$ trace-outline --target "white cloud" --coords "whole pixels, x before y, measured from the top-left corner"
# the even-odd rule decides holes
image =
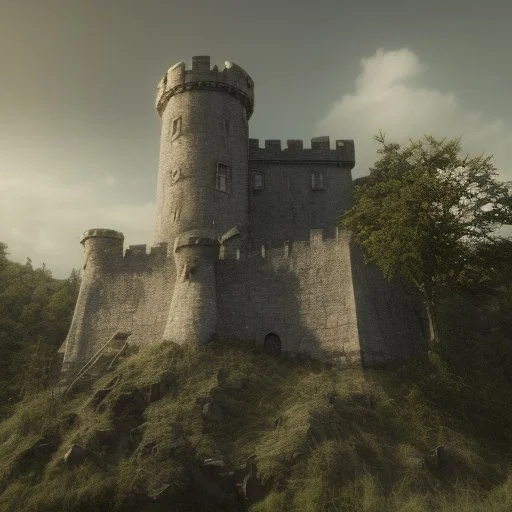
[[[117,229],[124,233],[126,244],[151,243],[154,214],[154,204],[124,204],[110,200],[100,193],[101,185],[85,184],[68,184],[57,178],[49,175],[30,172],[16,173],[3,170],[0,179],[0,241],[7,243],[11,260],[24,262],[27,256],[31,258],[35,266],[40,266],[44,261],[56,277],[66,277],[72,269],[82,266],[82,248],[78,241],[82,232],[89,228],[98,227]]]
[[[411,78],[417,79],[427,68],[412,51],[404,48],[396,51],[385,51],[380,49],[371,57],[362,59],[360,73],[356,80],[354,93],[344,95],[333,104],[329,112],[317,125],[315,135],[330,134],[335,137],[339,134],[340,127],[346,127],[347,133],[355,140],[356,154],[356,166],[354,176],[366,175],[377,158],[377,144],[372,137],[382,129],[388,141],[406,143],[409,138],[421,138],[425,133],[438,137],[462,137],[463,150],[471,154],[494,154],[493,163],[501,172],[501,178],[512,180],[512,169],[509,164],[508,151],[512,144],[512,129],[501,119],[485,120],[482,113],[463,108],[455,93],[417,86],[411,83]]]

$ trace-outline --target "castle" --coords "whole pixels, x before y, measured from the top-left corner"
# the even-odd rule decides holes
[[[365,264],[349,233],[338,228],[340,218],[352,202],[351,170],[355,164],[353,140],[337,140],[332,150],[328,136],[311,139],[311,149],[303,147],[303,140],[288,140],[284,149],[279,140],[266,140],[262,148],[257,139],[248,139],[248,122],[254,109],[254,83],[250,76],[233,62],[226,62],[224,69],[212,66],[208,56],[193,57],[190,70],[182,61],[169,69],[157,87],[156,109],[162,121],[156,211],[155,244],[149,249],[144,245],[130,245],[123,254],[123,233],[108,229],[90,229],[83,234],[84,258],[81,287],[70,329],[62,348],[64,373],[81,367],[117,332],[129,337],[129,343],[144,344],[165,340],[200,345],[216,339],[240,339],[262,345],[270,354],[304,354],[345,364],[362,363],[368,365],[416,356],[423,347],[423,315],[415,301],[397,285],[387,283],[376,269]]]

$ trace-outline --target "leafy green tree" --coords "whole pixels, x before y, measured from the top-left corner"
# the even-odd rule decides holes
[[[73,270],[69,278],[65,280],[53,279],[51,272],[44,266],[34,269],[29,258],[25,264],[14,263],[8,259],[7,245],[0,242],[0,418],[8,409],[9,404],[48,385],[59,365],[58,349],[64,340],[70,324],[80,284],[80,278],[77,270]]]
[[[384,134],[380,133],[374,137],[380,145],[377,153],[381,156],[367,178],[359,181],[355,188],[356,202],[343,218],[344,225],[353,231],[365,254],[367,261],[374,262],[389,280],[396,276],[414,285],[424,298],[429,320],[430,339],[435,342],[439,339],[435,312],[437,303],[442,293],[458,285],[472,255],[474,245],[493,241],[493,233],[500,225],[512,223],[512,202],[509,187],[496,179],[497,171],[491,162],[491,156],[460,157],[460,139],[437,140],[430,135],[418,140],[410,140],[407,146],[386,142]]]

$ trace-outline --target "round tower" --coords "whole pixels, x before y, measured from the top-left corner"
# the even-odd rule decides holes
[[[174,256],[176,267],[176,280],[164,335],[164,339],[183,344],[203,345],[210,340],[216,331],[217,321],[216,289],[215,282],[215,263],[218,251],[218,240],[203,236],[200,231],[191,231],[180,235],[175,239],[174,248]]]
[[[79,241],[84,247],[84,261],[82,269],[82,276],[80,288],[72,320],[66,341],[62,371],[62,375],[64,379],[73,375],[80,366],[84,364],[97,348],[94,344],[94,338],[91,334],[94,330],[95,315],[98,307],[98,291],[105,275],[116,270],[123,257],[123,245],[124,237],[122,233],[115,230],[96,228],[85,231]]]
[[[156,212],[155,243],[173,243],[177,235],[192,230],[201,230],[205,236],[217,238],[235,225],[246,226],[248,221],[248,120],[253,112],[254,100],[254,85],[252,80],[242,68],[231,62],[226,62],[224,69],[210,68],[210,59],[207,55],[192,58],[192,69],[186,70],[183,61],[170,68],[159,83],[156,102],[156,109],[162,120]]]
[[[111,229],[95,228],[84,232],[79,242],[84,246],[84,266],[83,264],[84,275],[92,273],[97,267],[103,269],[117,263],[123,256],[123,247],[124,237],[123,233]]]

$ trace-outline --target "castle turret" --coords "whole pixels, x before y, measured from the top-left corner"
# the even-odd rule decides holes
[[[184,233],[176,238],[174,245],[174,253],[176,268],[176,279],[175,286],[164,335],[164,339],[182,343],[201,345],[210,340],[216,331],[217,323],[217,312],[215,278],[215,263],[218,253],[218,240],[202,236],[201,231]]]
[[[114,230],[96,228],[85,231],[79,242],[84,246],[84,263],[82,269],[82,279],[73,317],[65,344],[63,366],[63,376],[70,375],[91,356],[95,346],[91,334],[92,325],[95,321],[94,314],[97,310],[99,303],[98,290],[105,275],[116,270],[123,257],[123,247],[124,237],[122,233]]]
[[[248,121],[253,111],[254,102],[253,81],[242,68],[231,62],[226,62],[224,69],[210,68],[210,59],[207,55],[192,58],[192,69],[187,70],[182,61],[169,69],[158,86],[156,109],[162,120],[156,214],[155,243],[173,243],[178,234],[199,229],[216,239],[235,225],[246,226],[248,221]]]
[[[218,255],[217,239],[235,225],[243,227],[248,225],[248,121],[253,111],[254,102],[253,81],[245,71],[234,63],[226,62],[224,69],[210,68],[210,59],[207,55],[192,58],[192,69],[186,70],[184,63],[179,63],[169,69],[158,86],[156,109],[162,120],[156,215],[155,242],[173,244],[177,276],[165,331],[164,338],[180,343],[203,344],[215,333],[217,320],[215,285],[215,261]]]

